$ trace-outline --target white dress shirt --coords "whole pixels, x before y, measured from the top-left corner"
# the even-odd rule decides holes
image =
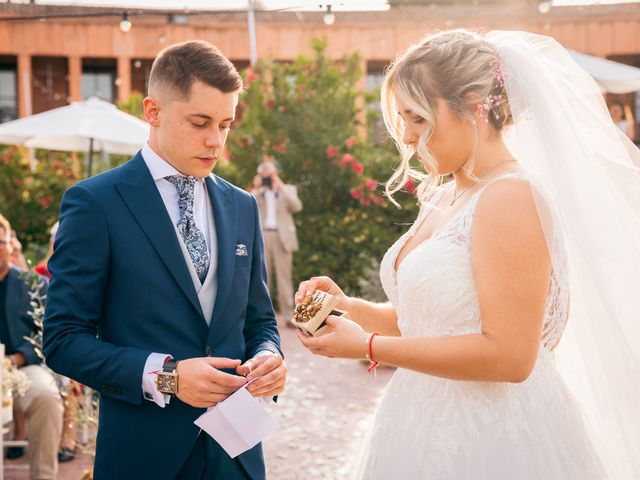
[[[263,228],[269,230],[275,230],[278,228],[277,211],[277,193],[271,189],[266,188],[263,192],[265,200],[265,205],[266,209],[265,216],[265,220]]]
[[[176,186],[164,178],[173,175],[182,175],[177,169],[164,160],[146,143],[142,149],[141,154],[154,180],[175,229],[180,218],[179,203],[179,194]],[[196,225],[205,236],[210,258],[209,272],[215,272],[217,260],[217,251],[213,251],[216,243],[212,241],[211,232],[215,230],[215,225],[210,225],[209,219],[211,206],[204,179],[197,179],[194,188],[194,200],[193,211]],[[167,358],[172,358],[170,354],[158,353],[152,353],[146,361],[142,378],[142,388],[144,396],[147,400],[152,401],[162,407],[169,403],[170,396],[157,391],[156,378],[156,373],[162,370],[163,365]],[[179,241],[182,240],[176,230]]]

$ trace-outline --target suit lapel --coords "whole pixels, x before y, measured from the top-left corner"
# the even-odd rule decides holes
[[[121,181],[116,184],[116,188],[136,220],[159,255],[162,261],[186,296],[204,320],[204,316],[194,286],[171,221],[154,181],[139,151],[128,163],[122,173]]]
[[[230,290],[235,267],[235,243],[237,236],[237,205],[232,195],[231,188],[225,185],[213,176],[206,178],[207,189],[213,208],[218,247],[217,268],[217,294],[211,321],[211,327],[226,303]]]

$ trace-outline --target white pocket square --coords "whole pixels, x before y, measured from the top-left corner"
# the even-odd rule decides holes
[[[236,256],[248,256],[248,253],[246,245],[242,244],[237,244],[236,247]]]

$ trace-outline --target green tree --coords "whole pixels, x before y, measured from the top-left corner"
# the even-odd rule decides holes
[[[398,159],[397,151],[388,143],[377,145],[359,135],[366,129],[361,120],[369,117],[360,108],[371,100],[357,89],[361,74],[359,57],[355,53],[338,60],[327,57],[327,39],[314,39],[311,44],[313,52],[310,56],[300,55],[290,63],[265,61],[243,73],[246,89],[239,104],[237,121],[227,143],[228,160],[217,167],[217,173],[241,186],[249,185],[264,154],[275,155],[283,180],[297,185],[305,209],[295,216],[301,248],[294,258],[294,283],[318,273],[330,275],[349,292],[357,294],[366,289],[362,279],[378,278],[374,271],[378,260],[416,214],[415,197],[405,194],[397,195],[404,208],[400,211],[383,198],[381,183],[390,176]]]
[[[133,92],[125,102],[117,102],[116,106],[120,109],[144,121],[144,114],[143,105],[144,95],[139,92]]]
[[[12,146],[0,146],[0,212],[8,218],[16,232],[26,251],[35,252],[31,261],[39,261],[43,252],[41,247],[48,244],[50,227],[57,220],[60,200],[67,186],[76,181],[77,176],[71,156],[60,152],[48,154],[44,151],[36,151],[37,158],[35,171],[31,171],[30,163],[25,150]]]

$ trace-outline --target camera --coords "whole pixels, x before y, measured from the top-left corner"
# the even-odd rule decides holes
[[[271,187],[272,185],[272,178],[269,176],[263,176],[262,179],[262,186],[267,187]]]

